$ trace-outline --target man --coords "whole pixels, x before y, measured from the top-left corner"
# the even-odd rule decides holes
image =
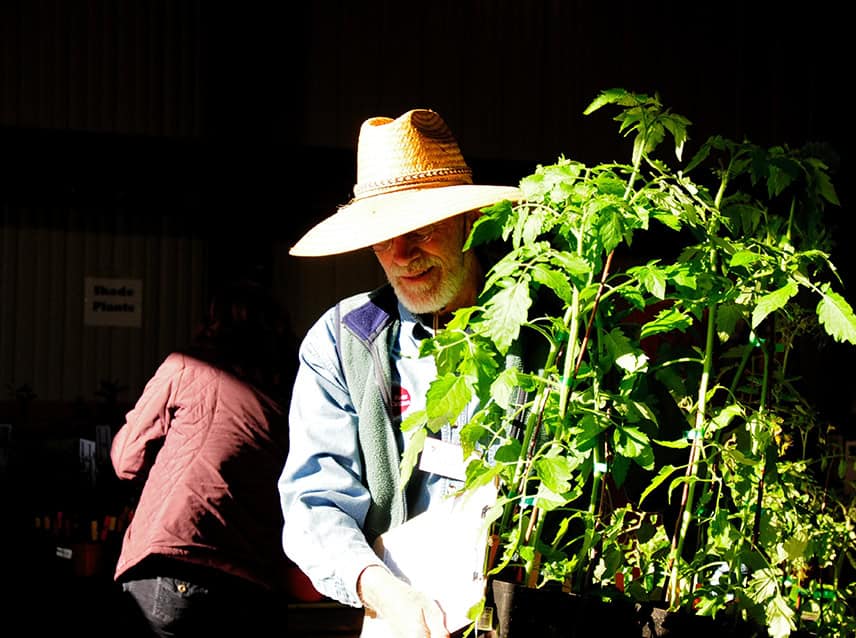
[[[451,478],[438,472],[417,471],[402,491],[398,469],[406,438],[398,426],[407,413],[423,408],[426,389],[437,374],[432,359],[418,357],[419,342],[441,326],[451,312],[474,303],[483,283],[483,268],[474,252],[462,249],[481,208],[521,197],[516,187],[473,185],[472,175],[451,132],[437,112],[414,109],[395,119],[380,117],[367,120],[360,129],[357,153],[357,179],[353,200],[306,233],[289,252],[300,257],[330,255],[372,247],[390,285],[346,299],[326,312],[307,333],[300,350],[300,362],[290,410],[290,452],[279,483],[285,522],[283,540],[286,553],[306,573],[321,593],[354,607],[364,606],[386,622],[396,636],[449,637],[442,610],[433,599],[394,576],[373,551],[371,543],[383,532],[428,509],[455,486]],[[443,439],[454,439],[454,428],[443,428]],[[425,551],[443,551],[440,540]]]

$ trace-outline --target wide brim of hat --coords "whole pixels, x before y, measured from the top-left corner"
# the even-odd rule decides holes
[[[522,199],[522,194],[517,187],[482,185],[456,185],[450,186],[405,190],[354,200],[312,228],[290,249],[289,254],[296,256],[323,256],[345,253],[361,249],[471,210],[479,210],[505,200],[516,201]]]

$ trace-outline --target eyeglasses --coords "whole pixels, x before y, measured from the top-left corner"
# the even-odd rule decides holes
[[[432,224],[410,232],[400,236],[411,244],[424,244],[431,240],[436,226]],[[395,237],[372,245],[371,248],[376,254],[388,251],[391,248]]]

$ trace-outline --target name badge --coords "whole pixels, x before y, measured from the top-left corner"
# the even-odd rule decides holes
[[[427,472],[437,474],[455,480],[463,481],[466,477],[465,470],[466,466],[464,462],[462,446],[432,438],[426,438],[420,458],[419,469]]]

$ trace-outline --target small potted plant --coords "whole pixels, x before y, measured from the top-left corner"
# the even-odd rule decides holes
[[[640,635],[659,635],[640,608],[745,625],[781,638],[800,632],[826,636],[852,636],[856,625],[853,578],[854,502],[837,476],[819,412],[799,391],[799,370],[791,370],[794,353],[824,339],[856,345],[856,320],[830,257],[830,239],[823,214],[838,202],[824,161],[804,149],[766,148],[713,136],[685,163],[681,162],[690,121],[664,107],[658,97],[616,89],[600,93],[585,113],[616,106],[619,131],[633,142],[629,162],[589,165],[563,157],[520,180],[524,200],[487,208],[474,228],[468,248],[502,245],[475,306],[457,311],[447,327],[422,344],[421,354],[434,357],[439,375],[428,392],[425,409],[401,423],[419,440],[455,419],[474,398],[481,407],[460,432],[468,463],[464,493],[495,482],[499,496],[488,516],[492,541],[486,549],[486,577],[494,584],[629,607]],[[605,626],[578,624],[585,612],[544,626],[517,625],[506,618],[499,635],[581,636]],[[633,244],[652,236],[660,249],[640,257]],[[485,601],[471,611],[474,619],[494,600],[488,587]],[[416,458],[409,454],[401,468],[407,477]],[[668,139],[675,153],[661,154]]]

